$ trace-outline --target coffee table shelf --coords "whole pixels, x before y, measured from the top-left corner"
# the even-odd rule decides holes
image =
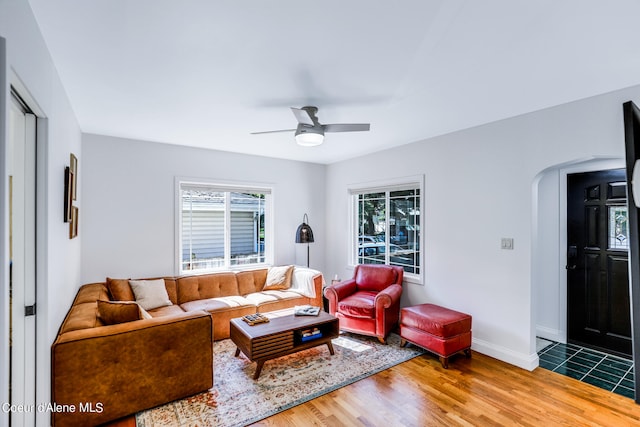
[[[327,344],[331,355],[335,354],[330,340],[339,336],[339,320],[326,312],[322,312],[317,316],[294,316],[292,311],[287,310],[278,312],[264,313],[271,321],[250,326],[240,318],[230,319],[230,337],[237,347],[235,354],[236,358],[241,351],[249,360],[257,362],[254,379],[258,379],[265,361],[273,359],[314,347]],[[318,328],[322,335],[312,340],[302,341],[302,331]]]

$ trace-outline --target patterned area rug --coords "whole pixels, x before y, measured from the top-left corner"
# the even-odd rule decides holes
[[[412,346],[405,348],[399,346],[400,338],[394,334],[389,337],[387,345],[382,345],[374,338],[343,333],[339,338],[332,340],[335,353],[332,357],[326,345],[321,346],[266,362],[258,380],[252,379],[256,366],[242,355],[234,358],[235,346],[229,339],[216,342],[214,346],[214,387],[207,392],[136,414],[137,427],[177,426],[186,427],[200,426],[242,426],[250,424],[381,371],[422,354],[422,350]]]

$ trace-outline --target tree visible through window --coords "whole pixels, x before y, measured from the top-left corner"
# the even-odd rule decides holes
[[[356,260],[357,264],[384,264],[402,266],[406,273],[420,274],[420,187],[416,185],[406,188],[363,192],[353,194],[357,225]]]
[[[266,237],[269,233],[266,220],[269,212],[270,190],[257,190],[227,189],[223,187],[198,184],[180,183],[181,218],[180,223],[180,268],[182,272],[197,270],[208,270],[226,268],[249,264],[261,264],[267,262]]]

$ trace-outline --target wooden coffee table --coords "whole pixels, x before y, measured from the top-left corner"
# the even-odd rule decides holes
[[[334,352],[331,340],[339,336],[339,320],[326,312],[322,312],[317,316],[295,316],[292,310],[283,310],[263,314],[270,318],[270,322],[258,324],[251,326],[240,318],[230,319],[230,339],[238,346],[234,356],[238,357],[241,350],[251,362],[258,362],[253,378],[258,379],[265,361],[280,357],[324,344],[328,346],[331,356]],[[303,342],[302,332],[316,327],[321,331],[321,336]]]

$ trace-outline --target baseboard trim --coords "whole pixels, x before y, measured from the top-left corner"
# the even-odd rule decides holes
[[[550,328],[538,325],[536,328],[536,336],[545,339],[550,340],[555,342],[566,343],[566,339],[565,334],[561,331],[557,329]]]
[[[473,350],[502,361],[529,371],[532,371],[539,366],[539,359],[537,353],[529,354],[529,355],[517,352],[505,347],[476,338],[472,338],[472,350]]]

